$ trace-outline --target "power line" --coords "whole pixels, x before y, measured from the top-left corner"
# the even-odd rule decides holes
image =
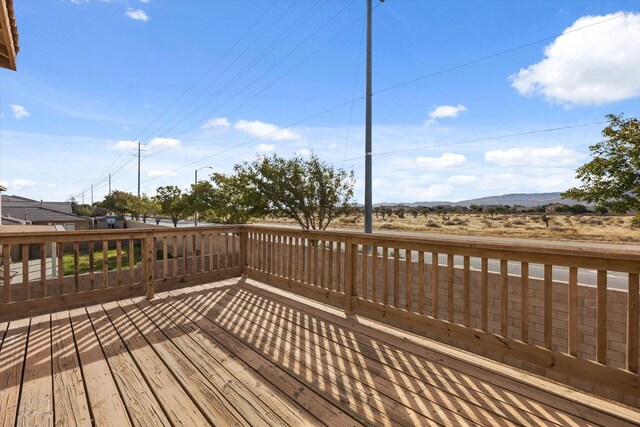
[[[585,127],[607,123],[607,121],[599,121],[597,122],[593,122],[566,126],[553,128],[542,129],[531,131],[508,134],[481,138],[464,140],[446,143],[411,148],[395,150],[372,154],[374,156],[382,156],[407,152],[418,151],[429,149],[472,143],[489,141],[516,137],[557,131]],[[345,159],[348,161],[361,159],[365,156],[358,156],[353,158]],[[341,163],[340,161],[330,163],[333,164]]]
[[[356,1],[352,1],[331,18],[327,22],[304,39],[269,68],[258,77],[239,91],[236,95],[217,107],[216,109],[207,113],[207,115],[200,118],[194,124],[175,136],[177,139],[187,132],[200,124],[204,118],[213,114],[230,101],[242,93],[247,89],[260,80],[278,65],[290,56],[295,51],[303,45],[335,19]],[[256,93],[252,95],[241,104],[223,115],[226,118],[241,108],[273,86],[327,46],[347,31],[362,18],[359,18],[320,47],[304,58],[284,73]],[[181,142],[188,141],[207,130],[206,127],[202,129]],[[157,154],[172,148],[170,147],[153,154]]]

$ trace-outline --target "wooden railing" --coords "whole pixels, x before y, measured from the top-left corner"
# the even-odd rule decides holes
[[[296,231],[271,227],[246,226],[248,249],[246,272],[249,277],[342,308],[349,314],[361,315],[538,373],[560,381],[588,387],[617,400],[636,404],[640,403],[640,380],[638,373],[640,249],[607,245],[564,244],[519,242],[507,239],[476,239],[465,237],[420,238],[396,235],[337,232]],[[615,277],[616,290],[608,286],[608,275]],[[592,286],[582,284],[592,274],[596,277]]]
[[[506,239],[485,239],[455,236],[430,237],[327,231],[305,231],[291,228],[247,225],[218,227],[0,234],[0,321],[58,309],[135,296],[153,297],[155,292],[243,275],[340,308],[350,315],[361,315],[568,383],[595,391],[617,400],[640,406],[639,347],[639,296],[640,249],[622,246],[523,242]]]
[[[206,228],[190,228],[139,230],[80,231],[29,233],[1,233],[0,238],[0,257],[2,264],[0,271],[0,320],[114,299],[143,295],[152,298],[156,290],[168,289],[179,284],[197,284],[241,275],[240,244],[240,227]]]

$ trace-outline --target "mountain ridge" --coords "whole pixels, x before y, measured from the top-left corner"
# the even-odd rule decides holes
[[[400,205],[418,207],[416,206],[432,207],[440,205],[461,206],[469,206],[473,204],[480,205],[510,205],[508,206],[518,205],[528,207],[542,206],[548,204],[558,203],[572,205],[580,202],[570,199],[562,198],[560,192],[550,192],[548,193],[512,193],[494,196],[489,196],[455,202],[447,201],[428,201],[396,203],[386,202],[375,204],[379,206]]]

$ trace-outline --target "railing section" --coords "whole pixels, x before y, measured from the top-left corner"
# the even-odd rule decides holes
[[[344,254],[346,249],[345,238],[327,233],[317,234],[289,229],[255,228],[246,229],[246,271],[251,277],[269,284],[277,285],[338,307],[343,307],[348,274],[345,270]]]
[[[0,237],[0,319],[8,318],[113,299],[144,295],[151,298],[157,290],[166,290],[187,282],[191,285],[241,275],[240,227],[209,227],[193,229],[84,231],[31,233],[3,233]]]
[[[482,241],[443,238],[425,239],[393,235],[332,232],[297,232],[270,227],[247,226],[249,250],[247,270],[249,277],[337,306],[342,303],[346,313],[360,315],[433,338],[511,364],[529,369],[566,383],[588,383],[612,388],[606,395],[619,400],[630,400],[640,397],[639,366],[639,294],[640,252],[632,247],[625,248],[603,245],[599,247],[578,244],[512,243],[508,240]]]

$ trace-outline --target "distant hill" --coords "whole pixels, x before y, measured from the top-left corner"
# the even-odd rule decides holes
[[[569,199],[562,198],[559,191],[552,193],[515,193],[496,196],[491,196],[455,202],[447,201],[430,201],[407,203],[383,203],[377,204],[381,206],[402,204],[406,206],[421,206],[432,207],[440,205],[463,206],[469,206],[473,204],[480,205],[518,205],[528,207],[540,206],[553,203],[560,203],[572,205],[580,202]]]

